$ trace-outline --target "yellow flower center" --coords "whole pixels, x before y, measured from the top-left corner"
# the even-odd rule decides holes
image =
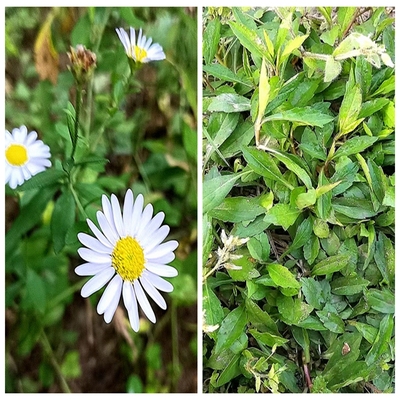
[[[17,144],[12,144],[7,148],[5,153],[8,163],[14,166],[19,166],[17,167],[24,165],[28,160],[28,154],[26,149],[23,145]]]
[[[112,253],[112,265],[116,271],[124,280],[133,281],[140,277],[145,267],[144,264],[145,260],[143,250],[137,241],[128,235],[127,237],[118,240]]]
[[[147,57],[147,51],[144,49],[135,45],[133,51],[134,56],[137,62],[143,62],[141,61]]]

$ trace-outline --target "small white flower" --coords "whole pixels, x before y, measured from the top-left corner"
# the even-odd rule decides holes
[[[9,186],[13,189],[20,185],[33,176],[51,166],[50,157],[50,148],[40,140],[37,140],[37,134],[34,130],[28,134],[27,127],[23,125],[19,128],[14,128],[11,133],[5,129],[5,183],[9,183]]]
[[[97,306],[97,312],[104,315],[105,322],[109,323],[112,319],[117,308],[122,293],[123,301],[128,313],[130,323],[134,331],[139,331],[139,318],[138,303],[150,322],[155,323],[156,317],[145,294],[150,296],[158,306],[165,310],[167,305],[158,290],[165,292],[172,292],[173,286],[161,277],[173,277],[177,275],[177,270],[167,264],[175,259],[174,251],[178,246],[178,241],[172,240],[162,243],[169,233],[170,228],[166,225],[161,226],[165,215],[162,211],[153,216],[153,208],[150,203],[143,209],[144,198],[140,193],[134,202],[133,194],[130,189],[126,192],[122,212],[116,196],[112,193],[111,201],[103,194],[102,199],[102,205],[103,211],[98,211],[96,215],[101,231],[91,220],[87,219],[88,224],[95,237],[82,233],[77,234],[79,241],[85,246],[78,250],[79,255],[87,262],[77,267],[74,271],[81,276],[88,276],[95,275],[82,287],[81,296],[87,297],[100,289],[108,283]]]
[[[126,31],[122,28],[117,28],[116,31],[125,49],[127,56],[131,58],[136,62],[142,63],[146,63],[151,61],[162,60],[166,58],[162,48],[158,43],[152,43],[152,38],[147,39],[145,35],[142,35],[142,29],[139,30],[139,33],[136,42],[136,36],[135,31],[131,26],[130,31],[130,38]]]

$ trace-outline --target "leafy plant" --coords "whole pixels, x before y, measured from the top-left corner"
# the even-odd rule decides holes
[[[394,388],[394,104],[394,20],[390,9],[346,7],[290,8],[207,8],[203,14],[203,323],[204,392],[272,393],[331,392],[393,392]]]

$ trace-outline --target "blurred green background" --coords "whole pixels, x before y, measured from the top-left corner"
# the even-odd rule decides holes
[[[83,262],[78,255],[77,232],[89,230],[78,208],[55,252],[54,239],[59,221],[53,213],[63,189],[63,180],[43,189],[6,188],[6,233],[5,309],[6,328],[5,361],[5,391],[11,392],[197,392],[197,202],[197,17],[195,8],[11,8],[5,9],[6,89],[5,97],[6,129],[27,125],[28,131],[35,130],[51,150],[53,168],[60,169],[72,151],[65,110],[75,99],[74,79],[68,68],[70,46],[82,44],[97,55],[97,67],[85,93],[81,121],[83,134],[78,143],[77,155],[88,154],[93,157],[104,157],[108,162],[87,163],[80,170],[75,188],[87,215],[93,220],[96,212],[101,206],[101,195],[115,193],[121,201],[127,189],[132,188],[134,194],[143,193],[146,203],[152,202],[155,212],[162,211],[166,213],[165,223],[171,227],[169,238],[180,241],[172,264],[180,274],[170,280],[176,289],[165,296],[169,307],[165,312],[152,303],[157,319],[155,326],[144,318],[137,334],[129,327],[122,301],[110,325],[95,311],[102,290],[85,300],[81,297],[80,290],[85,280],[75,275],[74,268]],[[118,26],[128,30],[130,25],[162,45],[167,60],[145,64],[130,81],[128,59],[115,31]]]

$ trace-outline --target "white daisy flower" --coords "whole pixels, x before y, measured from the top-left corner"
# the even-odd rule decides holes
[[[131,26],[130,31],[130,38],[126,31],[122,28],[117,28],[116,31],[125,49],[127,56],[131,58],[136,62],[142,63],[146,63],[151,61],[162,60],[166,58],[162,48],[158,43],[152,43],[152,38],[147,39],[145,35],[142,35],[142,29],[140,29],[138,34],[137,41],[136,40],[135,30]]]
[[[23,125],[19,128],[14,128],[11,133],[5,129],[5,182],[13,189],[20,185],[33,176],[51,166],[50,157],[50,148],[40,140],[37,140],[37,134],[34,130],[28,134],[27,127]]]
[[[102,295],[97,307],[97,312],[104,315],[105,322],[109,323],[112,319],[117,308],[122,293],[123,301],[128,313],[130,323],[134,331],[139,331],[139,320],[138,303],[150,322],[155,323],[156,317],[145,294],[150,296],[158,306],[165,310],[167,305],[159,291],[170,292],[174,289],[172,284],[160,277],[173,277],[177,275],[177,270],[167,264],[175,259],[174,251],[178,246],[178,241],[172,240],[162,243],[169,233],[170,228],[166,225],[161,226],[165,215],[162,211],[153,216],[153,207],[150,203],[143,209],[144,198],[140,193],[134,202],[133,194],[130,189],[126,192],[122,212],[116,196],[112,193],[111,201],[103,194],[102,199],[102,211],[97,211],[97,218],[101,231],[91,220],[87,219],[88,224],[95,237],[82,233],[77,234],[79,241],[85,246],[78,250],[79,255],[87,262],[77,267],[74,271],[81,276],[88,276],[95,275],[82,287],[81,295],[86,298],[108,284]]]

